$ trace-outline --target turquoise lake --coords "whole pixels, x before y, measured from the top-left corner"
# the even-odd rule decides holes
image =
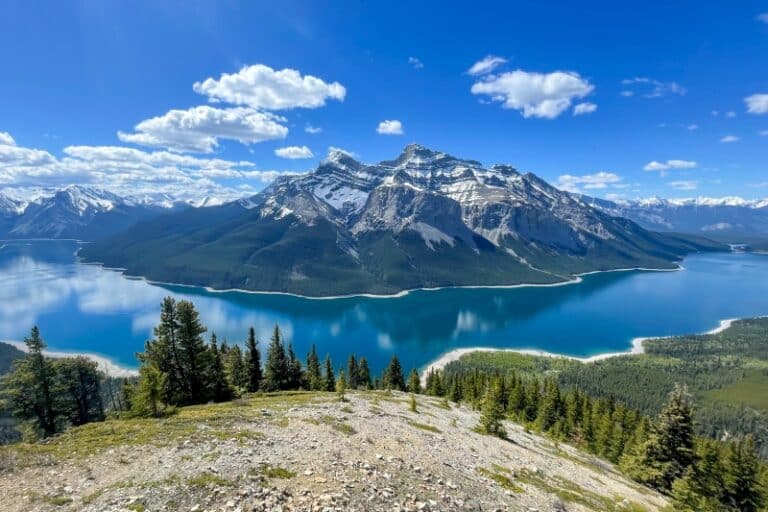
[[[157,323],[160,300],[167,295],[194,301],[210,331],[232,343],[242,343],[249,326],[254,326],[264,348],[274,325],[278,323],[302,360],[313,342],[322,356],[329,353],[338,367],[352,353],[366,357],[376,372],[397,352],[405,368],[422,367],[451,349],[474,346],[531,349],[580,356],[627,350],[635,337],[703,332],[716,327],[722,318],[768,315],[768,255],[741,253],[697,254],[683,260],[683,270],[675,272],[634,271],[602,273],[585,276],[580,284],[554,287],[528,287],[513,289],[451,289],[415,292],[396,298],[353,298],[314,300],[289,296],[232,292],[216,293],[194,288],[150,284],[97,266],[77,263],[75,254],[79,244],[69,241],[0,242],[0,340],[21,340],[33,325],[38,325],[51,350],[104,355],[122,367],[136,368],[135,352],[140,351]]]

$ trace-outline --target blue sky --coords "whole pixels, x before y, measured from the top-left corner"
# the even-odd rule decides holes
[[[747,198],[768,197],[768,2],[647,2],[629,7],[625,2],[502,2],[497,3],[359,2],[167,2],[155,0],[127,2],[31,1],[5,7],[0,22],[0,44],[5,48],[0,86],[0,187],[54,187],[69,183],[89,183],[119,191],[236,195],[258,191],[277,173],[311,170],[332,146],[346,149],[368,163],[394,157],[410,141],[487,163],[507,162],[562,186],[600,196],[649,196],[676,197],[740,195]]]

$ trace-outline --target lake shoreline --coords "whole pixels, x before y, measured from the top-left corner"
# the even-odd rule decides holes
[[[138,376],[138,370],[120,365],[116,363],[106,355],[97,354],[86,352],[51,350],[47,349],[43,351],[44,355],[53,358],[76,357],[84,357],[97,363],[99,369],[111,377],[133,377]],[[4,340],[0,340],[0,343],[4,343],[14,347],[25,353],[28,353],[28,349],[25,343],[21,341]]]
[[[422,385],[426,385],[426,377],[432,371],[441,370],[450,363],[457,361],[466,354],[477,352],[508,352],[539,357],[558,358],[576,361],[587,364],[611,358],[632,355],[637,355],[645,353],[644,343],[649,340],[662,339],[685,335],[686,334],[676,335],[637,337],[632,339],[630,348],[626,351],[601,353],[586,357],[580,357],[532,349],[511,349],[484,347],[474,347],[454,349],[445,353],[424,367],[420,372]],[[720,320],[718,326],[710,330],[696,335],[709,335],[721,333],[732,326],[734,322],[749,318],[764,318],[762,317],[744,317],[742,318],[729,318]]]

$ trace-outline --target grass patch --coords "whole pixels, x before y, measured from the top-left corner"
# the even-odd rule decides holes
[[[190,478],[186,481],[186,484],[192,487],[202,488],[211,486],[230,487],[234,485],[234,483],[230,481],[212,473],[206,472]]]
[[[290,479],[296,476],[296,473],[287,469],[281,467],[265,465],[260,466],[260,473],[268,478],[279,479]]]
[[[759,370],[748,370],[743,379],[732,383],[724,387],[707,392],[701,396],[705,400],[730,404],[740,404],[745,406],[768,411],[768,393],[765,392],[768,387],[768,372]]]
[[[494,481],[498,484],[505,489],[515,493],[521,493],[525,490],[514,483],[512,479],[505,475],[485,468],[478,468],[478,471],[484,476]]]
[[[408,424],[416,428],[434,433],[441,433],[442,431],[436,427],[430,425],[408,420]]]
[[[67,496],[54,496],[52,497],[45,497],[44,500],[47,503],[56,506],[65,506],[71,504],[73,500]]]

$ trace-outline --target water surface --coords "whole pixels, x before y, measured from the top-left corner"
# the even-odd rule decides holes
[[[535,349],[577,356],[627,350],[634,337],[680,334],[705,331],[717,326],[720,319],[768,314],[768,256],[744,253],[697,254],[686,259],[680,272],[612,272],[585,276],[581,284],[563,286],[508,289],[453,289],[414,292],[398,298],[353,298],[314,300],[288,296],[233,292],[215,293],[195,288],[152,284],[95,266],[76,262],[76,241],[36,241],[32,242],[0,242],[0,340],[21,340],[33,325],[38,325],[51,350],[102,354],[124,367],[136,368],[134,353],[141,350],[158,319],[159,304],[166,295],[195,302],[204,323],[222,339],[242,344],[249,326],[254,326],[264,347],[275,324],[279,324],[302,359],[312,343],[316,344],[321,355],[329,353],[338,365],[352,352],[366,357],[377,372],[396,351],[406,368],[421,367],[451,349],[474,346]]]

